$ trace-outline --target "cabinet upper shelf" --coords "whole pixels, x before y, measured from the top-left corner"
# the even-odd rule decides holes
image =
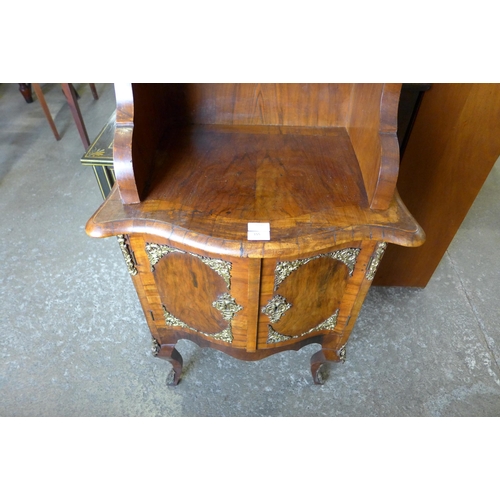
[[[326,217],[333,217],[336,209],[352,206],[368,208],[368,202],[360,170],[348,134],[344,128],[330,128],[254,126],[198,125],[175,129],[158,148],[153,167],[147,200],[159,200],[158,207],[172,211],[197,212],[204,215],[248,221],[266,221],[289,218],[293,219],[322,213]]]

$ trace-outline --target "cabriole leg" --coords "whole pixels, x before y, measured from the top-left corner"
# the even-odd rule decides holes
[[[328,349],[323,349],[314,354],[311,358],[311,371],[313,379],[315,384],[322,385],[324,382],[323,377],[321,374],[320,369],[325,363],[338,362],[345,362],[345,346],[341,346],[338,350]]]
[[[159,358],[163,359],[171,363],[173,368],[173,376],[167,381],[167,385],[175,386],[179,383],[182,371],[183,361],[181,354],[175,349],[175,344],[163,344],[161,345],[157,344],[157,348],[155,354]]]

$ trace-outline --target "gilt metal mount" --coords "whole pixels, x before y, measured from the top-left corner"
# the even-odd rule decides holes
[[[349,270],[349,275],[352,276],[354,269],[360,250],[360,248],[346,248],[332,252],[331,252],[293,261],[282,261],[277,264],[275,270],[275,277],[274,290],[276,291],[284,280],[293,272],[303,265],[311,261],[321,257],[328,257],[341,262],[347,266]]]
[[[145,249],[151,266],[151,272],[154,272],[154,267],[164,256],[174,252],[186,254],[199,258],[202,262],[224,279],[224,280],[229,291],[230,287],[232,263],[221,259],[205,257],[197,254],[180,250],[165,244],[150,243],[146,243]]]
[[[368,266],[366,277],[370,281],[374,279],[377,270],[385,251],[387,246],[387,242],[379,242],[373,255]]]
[[[281,334],[275,330],[271,325],[268,325],[268,336],[267,343],[275,343],[298,338],[305,336],[316,331],[327,330],[333,331],[337,323],[339,311],[338,308],[334,313],[334,314],[324,321],[318,325],[303,333],[295,336],[288,336]]]
[[[231,322],[233,318],[236,313],[243,309],[243,307],[237,304],[234,298],[228,293],[225,293],[212,303],[213,307],[218,310],[226,321]]]
[[[226,342],[232,343],[233,339],[231,324],[220,332],[214,334],[210,334],[199,330],[192,327],[176,317],[165,308],[165,306],[161,306],[163,307],[165,322],[167,326],[181,327],[195,332],[203,335],[209,337]]]
[[[133,277],[138,274],[137,268],[136,270],[134,259],[128,243],[128,238],[125,234],[121,234],[116,236],[124,258],[127,266],[128,271]]]
[[[262,313],[266,314],[269,318],[270,323],[274,323],[278,322],[288,309],[290,309],[292,306],[283,296],[279,295],[275,295],[269,301],[266,306],[261,309]]]

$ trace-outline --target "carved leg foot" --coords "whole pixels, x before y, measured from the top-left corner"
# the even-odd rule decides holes
[[[168,378],[167,385],[175,386],[179,383],[182,371],[183,361],[182,357],[179,352],[175,349],[175,345],[167,344],[162,344],[157,352],[156,356],[160,358],[170,362],[173,368],[173,377]]]
[[[320,370],[324,363],[328,362],[327,361],[324,355],[323,350],[321,350],[313,355],[311,358],[311,371],[314,383],[318,385],[322,385],[324,383],[324,379],[322,374]]]
[[[345,362],[345,346],[343,346],[337,350],[327,349],[323,349],[314,354],[311,358],[311,371],[313,379],[315,384],[320,385],[324,384],[324,378],[321,372],[321,368],[325,363],[336,362]]]

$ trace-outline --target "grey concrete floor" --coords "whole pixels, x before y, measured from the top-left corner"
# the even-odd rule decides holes
[[[423,289],[371,288],[349,343],[346,364],[330,366],[325,386],[312,385],[308,361],[319,346],[310,345],[300,351],[282,353],[258,362],[243,362],[213,350],[201,349],[188,341],[181,341],[178,348],[185,360],[182,382],[175,389],[165,384],[171,365],[152,356],[150,335],[116,239],[95,240],[85,236],[84,225],[102,201],[92,170],[80,164],[84,149],[61,90],[56,84],[43,84],[46,98],[62,137],[57,143],[37,101],[26,105],[15,84],[0,84],[0,263],[0,416],[439,416],[500,416],[500,321],[499,212],[500,163],[496,165],[427,288]],[[100,100],[93,101],[88,85],[75,84],[81,95],[80,104],[91,140],[98,134],[115,107],[113,85],[97,84]]]

